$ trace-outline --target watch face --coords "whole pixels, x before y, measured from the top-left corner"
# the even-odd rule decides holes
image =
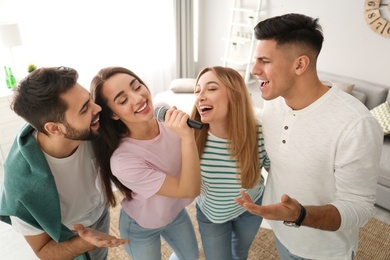
[[[297,228],[301,226],[296,224],[297,223],[284,221],[283,224],[289,227],[296,227]]]
[[[383,15],[384,14],[390,14],[390,4],[385,0],[365,0],[364,13],[365,18],[367,23],[373,31],[385,37],[389,37],[390,39],[390,21],[386,19]]]

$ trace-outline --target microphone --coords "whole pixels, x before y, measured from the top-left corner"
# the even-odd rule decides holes
[[[159,106],[155,108],[154,113],[154,117],[160,122],[164,122],[166,113],[168,110],[168,108],[164,106]],[[187,125],[192,128],[197,129],[199,130],[203,128],[203,124],[200,122],[190,119],[187,120]]]

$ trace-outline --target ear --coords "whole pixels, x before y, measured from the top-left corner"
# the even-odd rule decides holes
[[[63,135],[63,129],[61,127],[60,123],[48,122],[44,125],[45,130],[51,135]]]
[[[296,60],[295,67],[295,72],[297,75],[301,75],[306,71],[309,66],[310,62],[310,58],[308,56],[304,55],[301,55],[303,56],[299,56]]]
[[[114,120],[119,120],[120,118],[114,113],[112,113],[111,118]]]

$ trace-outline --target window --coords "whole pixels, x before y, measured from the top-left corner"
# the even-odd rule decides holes
[[[151,89],[152,95],[167,88],[174,75],[175,47],[173,5],[173,0],[139,0],[84,1],[70,0],[61,2],[49,0],[19,0],[17,1],[8,1],[0,3],[0,18],[19,22],[20,29],[23,43],[22,47],[14,50],[15,62],[20,75],[23,76],[27,73],[26,68],[29,63],[35,63],[38,67],[47,66],[67,66],[75,68],[80,74],[80,83],[88,89],[90,81],[100,68],[108,66],[123,66],[133,71],[141,77]],[[9,64],[0,64],[2,67]]]

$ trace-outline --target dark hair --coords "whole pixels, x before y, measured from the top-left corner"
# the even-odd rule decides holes
[[[105,192],[107,203],[112,206],[116,206],[116,200],[112,188],[112,181],[124,196],[131,200],[131,190],[121,183],[112,173],[110,165],[110,158],[119,145],[121,138],[128,134],[130,130],[127,127],[121,120],[112,120],[112,112],[107,104],[107,100],[102,93],[102,89],[106,81],[113,76],[119,73],[127,74],[137,79],[142,84],[146,86],[144,82],[132,71],[122,67],[107,67],[100,70],[95,77],[91,80],[90,91],[93,99],[96,104],[100,105],[102,109],[99,115],[100,126],[98,138],[93,141],[93,146],[99,169],[99,172]]]
[[[65,112],[69,106],[60,96],[75,86],[78,79],[78,74],[76,70],[66,67],[49,67],[47,68],[40,68],[30,73],[20,82],[15,90],[14,98],[11,103],[11,109],[17,114],[28,122],[37,130],[46,134],[48,134],[44,128],[45,123],[50,122],[61,122],[65,120]]]
[[[321,50],[324,39],[321,25],[319,25],[318,20],[301,14],[290,13],[283,15],[269,18],[258,23],[254,29],[254,33],[257,40],[275,40],[279,46],[287,45],[291,44],[304,46],[315,52],[314,53],[316,59]]]

